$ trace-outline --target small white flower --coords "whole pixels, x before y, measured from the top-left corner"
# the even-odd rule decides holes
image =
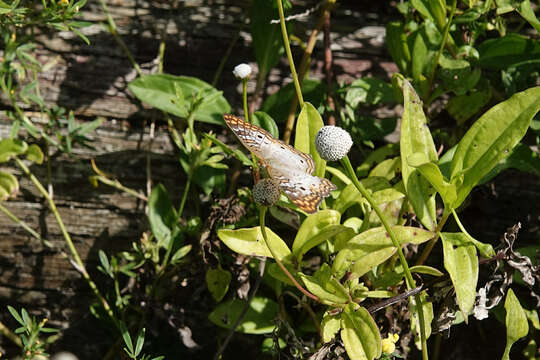
[[[318,132],[315,139],[315,145],[317,150],[322,158],[328,161],[337,161],[344,157],[349,151],[353,143],[351,137],[347,131],[339,127],[333,126],[323,126]]]
[[[237,79],[244,79],[248,78],[251,74],[252,70],[250,65],[243,63],[238,65],[234,68],[233,73]]]
[[[266,206],[271,206],[275,204],[279,200],[280,196],[280,191],[278,186],[273,180],[269,179],[264,179],[255,184],[253,191],[253,195],[255,202],[261,205]]]

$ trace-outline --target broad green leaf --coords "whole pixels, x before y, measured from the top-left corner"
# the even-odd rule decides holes
[[[315,146],[315,137],[317,133],[324,125],[322,118],[316,108],[310,103],[306,102],[303,107],[298,117],[296,125],[295,136],[295,142],[294,147],[300,151],[311,155],[315,163],[316,167],[314,174],[315,175],[323,178],[325,171],[326,161],[321,158]]]
[[[44,159],[44,155],[39,146],[35,144],[31,144],[28,148],[26,152],[26,157],[28,160],[33,162],[37,164],[42,164],[42,163]]]
[[[401,165],[399,156],[394,158],[384,160],[375,166],[369,173],[368,177],[383,177],[389,180],[395,179],[397,173],[399,173]]]
[[[260,227],[253,227],[234,230],[226,229],[219,230],[217,234],[220,240],[224,242],[230,249],[238,253],[251,256],[264,256],[272,258],[272,255],[265,243],[261,232]],[[290,254],[291,252],[285,242],[269,228],[266,228],[269,243],[279,260],[281,260]]]
[[[346,289],[334,277],[328,264],[325,263],[311,276],[300,273],[298,274],[302,280],[308,291],[317,296],[318,296],[322,303],[329,305],[344,304],[350,300]]]
[[[292,252],[295,258],[299,259],[310,249],[316,246],[331,236],[335,235],[334,231],[325,231],[323,230],[331,225],[339,225],[340,221],[341,215],[338,211],[328,209],[326,210],[322,210],[316,213],[308,215],[298,230],[298,231],[292,246]],[[320,239],[313,239],[318,235],[324,232],[328,237]]]
[[[433,311],[433,304],[427,300],[427,291],[422,291],[419,295],[422,306],[421,307],[417,306],[415,297],[409,297],[409,309],[411,314],[410,321],[411,325],[411,329],[414,334],[415,338],[415,344],[418,349],[422,348],[421,347],[421,341],[419,316],[418,316],[420,308],[423,313],[425,329],[425,335],[427,340],[431,334],[431,324],[434,318]]]
[[[4,139],[0,141],[0,163],[6,162],[10,160],[14,156],[20,155],[25,153],[28,147],[28,146],[24,141],[16,139]]]
[[[409,156],[408,161],[409,165],[417,169],[422,175],[436,190],[440,195],[444,202],[446,208],[453,208],[453,204],[457,197],[457,193],[456,186],[448,182],[444,177],[437,164],[429,161],[424,153],[416,153]]]
[[[149,198],[148,207],[148,218],[153,235],[155,236],[161,246],[167,246],[171,238],[173,228],[176,224],[177,218],[177,213],[173,207],[165,187],[161,183],[153,188]]]
[[[273,118],[269,115],[262,111],[256,111],[251,118],[251,123],[264,129],[270,133],[274,138],[279,139],[279,130]]]
[[[231,280],[232,276],[230,272],[219,267],[214,269],[209,269],[207,270],[205,278],[207,286],[212,296],[216,302],[221,301],[226,294],[228,290]]]
[[[208,123],[222,125],[224,124],[222,117],[223,113],[230,113],[230,106],[226,100],[219,91],[207,83],[197,78],[185,76],[175,76],[167,74],[153,74],[149,75],[144,75],[131,82],[128,86],[129,90],[140,100],[151,105],[156,108],[179,117],[185,118],[189,115],[190,109],[195,108],[195,120]],[[182,94],[183,102],[179,104],[177,94]]]
[[[379,205],[404,198],[406,196],[402,192],[394,188],[390,188],[374,192],[372,195],[372,197],[375,203]]]
[[[0,170],[0,200],[6,200],[18,190],[19,186],[18,182],[15,176],[9,173]]]
[[[465,234],[461,233],[440,233],[443,246],[444,258],[444,265],[450,276],[456,292],[457,303],[467,322],[467,316],[472,312],[476,296],[476,288],[478,280],[478,259],[475,246],[469,241]]]
[[[378,328],[375,322],[369,313],[365,308],[359,307],[355,312],[354,308],[356,304],[348,304],[345,308],[341,315],[341,337],[348,355],[351,360],[372,360],[379,357],[382,351],[382,342]]]
[[[278,314],[278,304],[274,301],[268,298],[257,296],[253,298],[245,315],[236,329],[237,332],[249,334],[264,334],[273,332],[275,327],[274,319]],[[242,313],[248,302],[239,299],[235,299],[220,304],[209,314],[209,320],[213,323],[219,326],[227,329],[231,329]]]
[[[399,68],[401,72],[407,75],[410,75],[410,70],[411,56],[407,40],[406,31],[404,25],[400,22],[389,22],[386,26],[386,40],[388,51],[389,51],[394,62]]]
[[[529,328],[526,315],[519,301],[510,287],[507,294],[504,306],[506,310],[506,328],[507,330],[505,351],[502,358],[504,360],[509,360],[510,350],[513,344],[519,339],[524,337],[528,334]]]
[[[539,32],[540,34],[540,22],[536,16],[533,9],[532,8],[529,0],[523,0],[519,5],[517,9],[520,14],[524,19],[528,21],[530,25],[534,27],[538,34]]]
[[[334,209],[342,214],[350,207],[355,204],[360,204],[363,198],[354,184],[352,183],[348,185],[341,191],[339,196],[336,200],[333,205]],[[391,187],[389,183],[385,178],[377,177],[370,177],[368,178],[363,178],[360,182],[367,190],[373,192]]]
[[[327,312],[325,312],[322,319],[320,327],[321,327],[322,339],[323,343],[327,343],[333,340],[340,329],[341,320],[339,316],[335,315],[331,315]]]
[[[338,252],[333,264],[333,272],[336,274],[343,274],[350,266],[354,277],[360,277],[374,267],[385,261],[393,255],[397,250],[393,245],[392,241],[383,227],[376,227],[368,230],[354,237],[346,243],[344,247]],[[393,226],[392,229],[401,245],[409,243],[416,244],[420,244],[429,240],[435,235],[432,232],[418,228],[402,226]]]
[[[357,79],[350,84],[345,97],[346,106],[349,108],[354,109],[362,103],[373,105],[376,105],[382,103],[392,103],[394,100],[392,85],[381,79],[369,77],[362,78]]]
[[[468,91],[474,88],[477,84],[481,77],[481,72],[479,68],[472,68],[468,60],[460,59],[456,59],[444,55],[439,58],[439,64],[440,68],[438,71],[438,75],[442,82],[445,89],[452,91],[457,95],[463,95]]]
[[[480,54],[479,65],[482,67],[493,70],[502,70],[514,64],[525,61],[538,59],[540,56],[540,42],[514,33],[511,33],[503,37],[484,41],[478,48]]]
[[[413,153],[423,153],[430,161],[437,162],[437,154],[433,140],[422,107],[422,103],[411,84],[406,79],[402,79],[401,84],[404,100],[404,107],[401,125],[400,151],[401,155],[402,177],[408,198],[418,218],[425,227],[432,230],[436,228],[436,212],[435,196],[431,190],[429,182],[421,176],[419,170],[409,165],[407,160]]]
[[[267,98],[262,105],[261,110],[267,113],[279,123],[283,123],[286,121],[289,111],[292,98],[296,96],[295,88],[293,82],[281,87],[281,89]],[[317,107],[322,103],[326,93],[324,85],[318,80],[305,79],[301,85],[304,101],[313,104]]]
[[[369,154],[360,166],[356,169],[356,173],[359,178],[363,178],[367,176],[371,168],[375,165],[380,163],[386,159],[390,157],[395,157],[399,152],[399,144],[387,144],[379,147]]]
[[[485,176],[489,173],[496,164],[506,157],[526,133],[533,117],[540,109],[540,87],[535,87],[515,94],[509,99],[500,103],[489,110],[473,124],[459,143],[451,164],[451,181],[458,186],[458,198],[455,207],[460,205],[472,189]]]
[[[296,286],[290,279],[283,271],[277,263],[271,263],[266,265],[267,269],[269,275],[275,279],[283,283],[287,284],[291,286]],[[282,261],[282,265],[284,265],[288,270],[291,275],[295,278],[298,283],[301,283],[301,280],[297,271],[294,266],[290,263],[289,258],[284,258]]]
[[[268,73],[278,62],[284,52],[283,41],[280,24],[272,24],[271,22],[277,15],[277,10],[275,7],[275,2],[271,2],[266,0],[254,0],[250,13],[250,27],[252,38],[252,42],[259,71],[259,78],[264,79]]]
[[[540,157],[538,153],[534,151],[527,145],[520,143],[519,142],[508,157],[499,162],[487,175],[483,177],[480,183],[484,183],[490,180],[503,171],[510,168],[515,169],[535,175],[540,177]]]
[[[455,119],[458,125],[462,125],[470,118],[483,108],[488,103],[491,98],[491,90],[488,88],[483,90],[474,90],[466,94],[450,98],[447,104],[446,109],[451,116]]]

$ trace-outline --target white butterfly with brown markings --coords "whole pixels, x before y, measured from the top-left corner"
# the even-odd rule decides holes
[[[245,147],[258,157],[265,167],[270,177],[278,183],[281,189],[289,199],[301,209],[308,213],[313,213],[317,211],[319,205],[323,198],[329,196],[331,191],[336,189],[335,185],[327,179],[314,176],[315,164],[312,157],[273,137],[264,129],[246,122],[237,116],[225,114],[223,119]]]

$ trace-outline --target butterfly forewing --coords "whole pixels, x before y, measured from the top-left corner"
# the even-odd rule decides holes
[[[315,165],[311,155],[301,152],[277,139],[273,138],[267,131],[257,126],[248,123],[238,117],[231,115],[224,115],[224,119],[227,124],[248,150],[252,152],[266,164],[281,168],[283,166],[290,167],[310,174],[314,173]]]
[[[308,213],[315,213],[323,198],[329,196],[330,191],[337,189],[329,180],[312,175],[315,169],[315,165],[311,155],[298,151],[293,147],[273,137],[266,131],[257,126],[248,123],[238,117],[231,115],[224,115],[224,119],[227,124],[243,144],[263,162],[270,177],[278,182],[282,191],[286,194],[288,198],[300,208]]]

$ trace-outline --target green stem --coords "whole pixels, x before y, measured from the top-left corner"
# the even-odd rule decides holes
[[[0,211],[2,212],[15,223],[22,227],[25,230],[38,240],[44,245],[50,248],[53,248],[53,246],[49,241],[44,239],[34,230],[27,224],[12,213],[0,203]]]
[[[303,108],[304,102],[298,77],[295,67],[290,47],[287,31],[284,17],[284,13],[283,9],[282,0],[277,0],[277,5],[279,13],[280,18],[280,22],[284,45],[289,63],[291,74],[293,79],[300,108]]]
[[[432,87],[437,67],[439,60],[447,41],[449,33],[449,29],[451,25],[453,17],[455,13],[456,9],[456,4],[457,0],[453,0],[452,3],[449,18],[444,29],[443,37],[438,51],[435,57],[432,70],[429,79],[429,92],[431,92]],[[426,99],[430,99],[430,93],[426,98]]]
[[[247,88],[248,78],[244,78],[242,81],[243,89],[243,105],[244,111],[245,121],[249,123],[249,115],[247,99]]]
[[[260,227],[266,247],[267,247],[275,261],[284,273],[295,286],[298,290],[308,297],[318,302],[320,302],[319,298],[302,287],[287,269],[282,263],[270,245],[268,241],[267,236],[265,225],[265,221],[266,207],[260,205],[259,211]]]
[[[192,175],[188,174],[187,182],[186,183],[183,193],[180,205],[178,211],[177,219],[178,218],[179,220],[182,216],[185,204],[189,190],[191,183],[191,176]]]
[[[353,182],[360,193],[369,203],[378,216],[397,251],[400,262],[404,270],[407,286],[409,290],[415,288],[416,285],[398,240],[386,218],[379,207],[375,202],[370,194],[359,181],[347,155],[340,160]],[[414,295],[414,300],[418,314],[420,326],[420,331],[422,346],[422,356],[423,360],[428,360],[426,335],[425,334],[425,323],[421,299],[418,293]]]
[[[84,264],[79,255],[77,250],[74,245],[70,236],[57,209],[55,203],[41,183],[23,162],[18,157],[13,157],[17,164],[21,169],[30,179],[44,198],[48,201],[50,209],[53,213],[60,229],[71,253],[77,269],[82,275],[95,295],[98,299],[106,312],[114,323],[116,324],[116,320],[113,312],[107,301],[102,295],[94,282],[88,273]]]
[[[415,265],[422,265],[428,257],[437,241],[438,241],[440,232],[447,221],[451,213],[446,211],[443,214],[442,218],[434,231],[436,235],[433,239],[429,241],[427,245],[418,259]]]
[[[100,3],[107,17],[107,21],[109,28],[110,33],[111,33],[116,41],[128,58],[130,62],[137,72],[138,76],[143,76],[142,72],[139,66],[136,62],[129,49],[118,33],[116,25],[104,0],[99,0]]]

